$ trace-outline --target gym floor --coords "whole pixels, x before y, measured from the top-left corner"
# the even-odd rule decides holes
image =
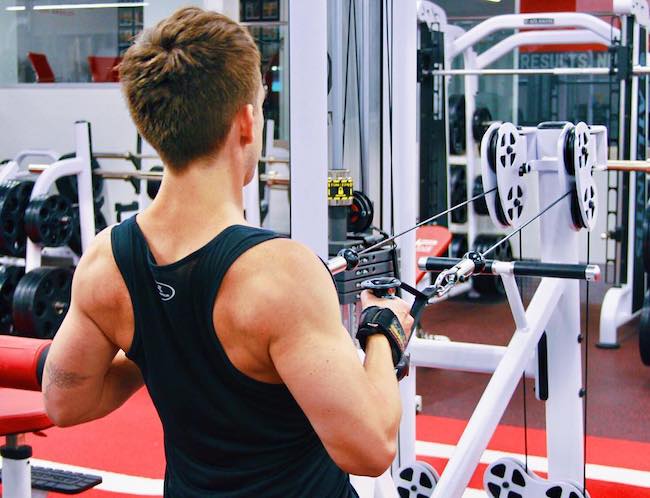
[[[650,369],[643,366],[639,359],[635,321],[618,331],[622,346],[616,350],[602,350],[595,347],[598,334],[599,304],[590,306],[588,429],[588,487],[592,498],[650,498],[650,393]],[[104,482],[99,488],[81,495],[87,497],[160,496],[164,466],[162,430],[146,391],[142,390],[117,411],[104,419],[73,428],[47,430],[44,437],[30,435],[27,440],[34,448],[35,465],[72,467],[102,474]],[[488,381],[487,375],[420,369],[417,375],[417,390],[423,399],[423,411],[417,420],[418,458],[431,462],[440,473]],[[434,305],[425,312],[422,325],[425,331],[448,336],[454,340],[506,345],[514,328],[507,303],[476,301],[461,297]],[[520,386],[486,452],[464,498],[486,497],[481,490],[482,474],[487,464],[505,453],[523,456],[525,452],[522,390]],[[528,468],[543,476],[546,469],[545,452],[543,403],[535,400],[531,381],[527,382]]]

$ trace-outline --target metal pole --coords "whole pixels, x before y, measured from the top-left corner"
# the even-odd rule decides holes
[[[465,76],[469,75],[490,76],[540,75],[547,74],[559,76],[566,75],[611,75],[616,74],[617,70],[615,69],[595,67],[577,68],[562,67],[558,68],[543,68],[523,69],[519,68],[507,69],[451,69],[431,71],[427,74],[449,76]],[[632,74],[650,74],[650,66],[633,66]]]

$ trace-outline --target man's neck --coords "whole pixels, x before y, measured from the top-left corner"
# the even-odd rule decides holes
[[[243,179],[241,175],[242,168],[231,166],[226,159],[219,157],[197,161],[189,165],[180,173],[167,170],[156,198],[148,210],[152,216],[163,220],[171,218],[176,220],[185,218],[189,221],[201,220],[208,225],[215,221],[221,221],[229,224],[243,221]]]

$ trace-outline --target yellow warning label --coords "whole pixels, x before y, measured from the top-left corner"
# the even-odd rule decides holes
[[[349,177],[345,178],[328,178],[328,201],[351,201],[353,198],[353,182],[352,178]]]

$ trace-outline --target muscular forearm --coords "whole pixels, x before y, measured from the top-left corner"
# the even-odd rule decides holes
[[[366,346],[366,355],[364,366],[380,407],[379,413],[386,418],[384,421],[390,434],[396,433],[401,414],[401,405],[398,384],[393,366],[391,349],[388,340],[383,335],[377,334],[369,337]]]

